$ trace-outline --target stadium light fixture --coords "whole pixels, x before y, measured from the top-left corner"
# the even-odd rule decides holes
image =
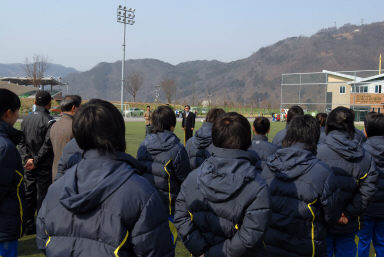
[[[119,5],[117,9],[117,22],[122,23],[123,23],[124,30],[123,37],[123,50],[122,69],[121,90],[121,111],[123,111],[124,93],[124,76],[125,56],[125,45],[126,47],[125,41],[126,29],[126,25],[132,25],[136,22],[134,21],[135,15],[134,16],[135,9],[129,8],[128,10],[125,5],[124,7],[120,5]]]

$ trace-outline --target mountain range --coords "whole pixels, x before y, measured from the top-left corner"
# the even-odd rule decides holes
[[[175,99],[180,103],[187,103],[194,105],[210,98],[215,105],[253,104],[276,107],[280,102],[280,88],[281,74],[295,72],[312,72],[326,70],[378,70],[379,53],[384,53],[384,22],[379,22],[360,26],[347,24],[339,28],[329,28],[321,30],[309,37],[301,36],[287,38],[269,46],[261,48],[247,58],[227,63],[216,61],[208,61],[204,60],[187,62],[174,65],[156,59],[145,59],[127,60],[125,64],[127,75],[131,72],[138,72],[142,74],[144,81],[136,97],[136,101],[149,102],[154,101],[155,93],[161,81],[167,78],[175,80],[177,86]],[[78,73],[75,69],[62,67],[59,73],[69,84],[70,93],[80,94],[84,99],[96,97],[111,100],[120,100],[121,66],[121,60],[113,63],[100,63],[88,71]],[[0,63],[0,76],[11,76],[5,73],[6,69]],[[165,95],[160,92],[160,100],[165,101]],[[125,99],[131,101],[132,97],[126,94]],[[9,73],[13,72],[10,67]]]

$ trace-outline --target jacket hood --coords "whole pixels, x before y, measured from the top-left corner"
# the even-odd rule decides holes
[[[304,144],[299,143],[287,148],[278,149],[276,153],[268,158],[266,164],[269,168],[275,175],[277,177],[283,180],[293,180],[309,171],[317,161],[316,157],[313,153],[309,151],[304,149]]]
[[[2,120],[0,120],[0,136],[8,137],[15,145],[18,145],[20,142],[23,136],[23,133],[20,131],[14,128],[10,125]]]
[[[347,133],[340,131],[331,131],[326,137],[325,142],[328,146],[330,148],[334,151],[345,160],[352,161],[356,159],[358,159],[364,156],[364,151],[360,144],[357,140],[353,140],[349,139]]]
[[[195,148],[205,148],[209,146],[212,142],[212,128],[213,124],[209,122],[204,122],[201,128],[197,131],[196,132],[192,140],[193,144],[197,147]]]
[[[164,132],[153,133],[146,136],[144,144],[150,154],[157,154],[171,149],[180,142],[180,141],[174,133],[170,131],[166,130],[162,131]]]
[[[64,182],[63,190],[60,197],[60,203],[72,213],[85,213],[97,207],[114,192],[126,181],[134,174],[134,169],[127,165],[135,166],[135,162],[134,158],[124,153],[108,154],[102,154],[96,150],[90,150],[84,153],[82,161],[67,171],[60,181]]]
[[[211,148],[211,157],[206,160],[198,169],[198,174],[197,181],[199,188],[204,196],[210,201],[215,202],[221,202],[226,200],[236,193],[245,184],[255,179],[257,170],[252,163],[256,163],[257,159],[251,152],[235,149],[225,149],[216,147],[212,145]]]
[[[384,136],[374,136],[368,138],[364,146],[365,149],[371,154],[375,161],[376,165],[380,167],[380,168],[384,168]]]

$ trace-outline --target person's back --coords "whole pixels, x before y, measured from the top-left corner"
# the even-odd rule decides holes
[[[268,119],[264,117],[257,117],[254,122],[253,125],[253,131],[255,134],[252,141],[252,144],[248,150],[253,151],[255,152],[260,160],[258,167],[262,170],[264,167],[268,157],[270,156],[277,151],[278,147],[277,146],[273,144],[268,142],[268,137],[266,136],[269,132],[270,128],[270,123]]]
[[[174,256],[171,234],[169,230],[166,212],[157,191],[148,181],[137,174],[134,158],[124,153],[125,147],[125,128],[124,121],[119,112],[112,104],[101,100],[92,100],[82,107],[73,122],[74,135],[80,147],[84,150],[83,159],[69,170],[51,186],[37,218],[37,242],[38,248],[44,251],[47,256],[127,256]]]
[[[367,206],[370,199],[375,192],[377,176],[375,165],[370,154],[365,151],[357,140],[353,140],[355,129],[353,123],[354,118],[351,110],[344,107],[337,107],[328,116],[326,128],[326,139],[324,144],[319,145],[317,157],[330,166],[337,179],[338,183],[344,203],[342,207],[344,223],[339,223],[327,228],[328,234],[328,256],[336,252],[336,257],[341,256],[349,256],[356,251],[356,247],[354,240],[355,234],[359,229],[359,222],[358,218]]]
[[[206,120],[201,127],[190,140],[187,141],[185,148],[188,154],[190,162],[191,169],[194,169],[200,166],[204,161],[206,159],[211,155],[208,149],[212,142],[212,126],[215,121],[226,112],[222,109],[218,108],[214,108],[207,113]]]
[[[14,125],[19,115],[19,110],[21,105],[20,100],[16,94],[6,89],[0,89],[0,256],[9,257],[17,257],[17,252],[18,244],[17,240],[23,235],[23,204],[24,196],[23,177],[24,173],[20,155],[17,150],[16,146],[23,136],[21,132],[13,128]]]
[[[363,146],[365,150],[371,154],[376,165],[376,170],[378,174],[377,191],[371,199],[367,208],[364,212],[364,215],[360,217],[360,230],[358,234],[359,239],[358,244],[358,256],[364,257],[368,257],[371,247],[371,242],[372,242],[377,257],[384,257],[384,246],[383,242],[384,234],[384,115],[380,113],[371,112],[366,115],[364,129],[367,139]]]
[[[160,106],[152,113],[152,133],[147,135],[145,139],[140,146],[137,152],[137,159],[144,167],[143,171],[143,176],[151,182],[159,191],[162,197],[164,203],[167,208],[169,216],[173,216],[174,212],[174,206],[177,195],[179,193],[181,184],[189,173],[190,171],[190,167],[188,157],[184,147],[173,131],[176,124],[176,118],[174,112],[167,106]]]
[[[251,135],[249,123],[244,117],[236,113],[226,113],[213,125],[212,136],[213,140],[212,155],[199,167],[192,172],[184,182],[176,202],[175,224],[182,240],[187,249],[195,256],[265,256],[262,240],[270,216],[268,191],[264,180],[258,175],[258,171],[251,161],[252,157],[247,150],[251,143]],[[231,134],[232,138],[227,136]]]
[[[300,106],[294,105],[288,110],[287,117],[287,121],[286,128],[278,132],[277,132],[272,141],[273,144],[279,147],[283,146],[282,145],[282,142],[285,137],[286,133],[287,127],[288,126],[290,121],[295,117],[300,115],[304,115],[304,111],[303,110]]]
[[[269,158],[261,174],[268,184],[271,197],[272,218],[264,240],[267,246],[268,256],[326,256],[326,229],[327,223],[335,223],[341,215],[341,211],[339,207],[341,200],[337,185],[337,181],[329,167],[317,159],[315,155],[317,143],[320,133],[316,120],[309,115],[295,117],[291,122],[287,130],[287,134],[283,142],[283,148],[279,150]]]
[[[321,144],[325,142],[325,138],[326,136],[325,131],[325,127],[326,123],[327,115],[326,113],[318,113],[316,116],[316,120],[317,120],[320,127],[320,137],[318,143],[319,144]]]

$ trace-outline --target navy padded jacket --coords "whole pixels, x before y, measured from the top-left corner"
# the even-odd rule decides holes
[[[280,149],[273,155],[269,158],[264,169],[261,174],[268,184],[271,197],[272,218],[264,240],[266,244],[269,256],[287,256],[291,257],[308,256],[326,256],[326,226],[337,222],[341,215],[341,209],[342,201],[335,176],[330,168],[324,163],[317,159],[313,153],[303,148],[303,144],[296,144],[291,147]]]
[[[184,147],[174,133],[166,130],[163,132],[148,134],[140,146],[137,153],[138,162],[144,167],[139,170],[143,172],[142,175],[152,183],[158,190],[168,211],[168,215],[173,215],[175,202],[180,189],[181,184],[190,172],[191,170],[187,153]]]
[[[16,146],[22,138],[23,134],[0,119],[0,242],[16,240],[22,236],[23,231],[23,216],[22,218],[24,199],[24,191],[23,178],[24,172],[20,155],[16,148]]]
[[[165,208],[157,191],[148,181],[137,174],[132,162],[134,158],[124,153],[108,154],[102,154],[95,150],[86,151],[82,160],[71,168],[59,179],[50,186],[37,217],[37,235],[36,239],[38,248],[44,251],[47,257],[56,257],[71,256],[75,257],[140,256],[144,257],[153,256],[174,256],[174,250]]]
[[[265,164],[269,156],[270,156],[276,152],[278,148],[277,146],[273,144],[268,142],[268,138],[266,136],[260,135],[255,135],[252,140],[252,144],[248,150],[248,151],[252,151],[256,153],[258,157],[259,161],[257,166],[261,171],[265,166]]]
[[[175,224],[179,234],[186,248],[191,252],[193,256],[218,257],[230,256],[234,257],[245,256],[265,256],[265,251],[262,242],[270,217],[270,206],[268,189],[265,182],[258,173],[259,172],[252,163],[252,155],[247,151],[217,148],[212,146],[212,155],[199,167],[192,172],[184,182],[176,202]]]
[[[362,147],[358,141],[349,139],[347,133],[340,131],[331,131],[326,137],[325,143],[318,146],[318,152],[317,157],[331,167],[337,179],[338,185],[341,190],[341,196],[344,202],[342,211],[349,221],[347,224],[337,224],[328,228],[328,232],[336,234],[346,234],[358,232],[359,227],[359,217],[367,207],[370,199],[374,194],[376,190],[376,184],[378,176],[374,162],[371,155],[366,151]]]
[[[189,157],[191,170],[200,166],[210,155],[209,149],[206,149],[212,144],[212,128],[213,124],[209,122],[204,122],[201,128],[197,131],[193,137],[188,140],[185,147]]]

